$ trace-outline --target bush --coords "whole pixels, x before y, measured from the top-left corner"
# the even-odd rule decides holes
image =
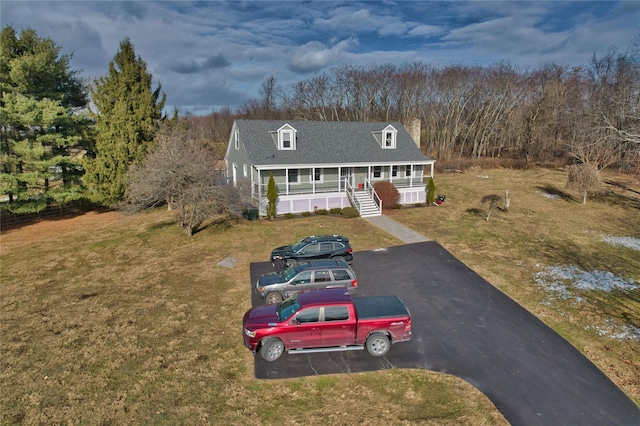
[[[379,181],[374,184],[374,189],[382,201],[383,205],[383,209],[387,209],[394,208],[398,204],[400,197],[399,193],[397,189],[391,182],[385,181]]]
[[[419,202],[417,203],[415,203],[415,207],[423,207],[423,204]]]
[[[283,216],[285,216],[285,218],[290,219],[294,218],[296,216],[292,213],[287,213]]]
[[[333,207],[335,208],[331,208],[330,211],[331,214],[341,214],[342,209],[338,207]]]
[[[325,209],[319,209],[315,211],[315,214],[320,215],[327,215],[328,213],[329,212]]]
[[[351,218],[359,217],[359,213],[357,209],[353,207],[346,207],[341,210],[341,214],[346,217]]]
[[[307,211],[303,212],[300,214],[304,217],[309,217],[311,214],[311,212]]]

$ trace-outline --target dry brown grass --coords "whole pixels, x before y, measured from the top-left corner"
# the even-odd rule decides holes
[[[291,220],[240,222],[234,224],[214,223],[191,238],[184,237],[169,212],[158,211],[132,217],[113,212],[36,223],[4,232],[1,237],[1,315],[0,424],[351,424],[354,420],[367,425],[398,424],[450,425],[507,424],[488,399],[472,386],[454,377],[425,371],[394,371],[313,377],[288,380],[259,381],[253,377],[253,355],[243,347],[240,328],[242,314],[250,306],[249,263],[267,260],[271,248],[313,233],[336,232],[352,236],[355,251],[396,244],[400,242],[362,220],[320,216]],[[217,268],[216,263],[230,255],[239,261],[233,269]]]

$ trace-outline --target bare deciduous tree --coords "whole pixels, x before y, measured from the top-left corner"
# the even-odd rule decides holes
[[[129,197],[127,209],[133,211],[139,211],[165,204],[176,213],[177,222],[189,237],[198,229],[207,218],[219,214],[237,216],[241,216],[242,206],[239,192],[226,182],[222,171],[216,169],[217,157],[211,148],[191,136],[193,132],[182,123],[176,124],[163,124],[156,137],[156,146],[147,156],[142,163],[132,168],[129,177]]]
[[[489,208],[488,213],[486,219],[488,221],[490,217],[492,211],[499,201],[503,200],[501,196],[496,194],[490,194],[482,197],[481,202],[483,205],[488,203],[489,204]]]
[[[568,172],[567,188],[579,191],[582,196],[582,205],[586,204],[586,200],[589,193],[597,192],[601,187],[602,184],[600,175],[598,169],[593,165],[585,163],[570,166]]]

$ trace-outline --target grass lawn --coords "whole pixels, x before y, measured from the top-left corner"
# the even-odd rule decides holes
[[[241,343],[241,316],[249,306],[249,263],[266,261],[272,248],[310,234],[339,233],[349,236],[355,252],[402,243],[361,219],[346,219],[328,216],[213,224],[190,238],[182,235],[170,212],[157,211],[129,217],[117,212],[87,214],[73,218],[46,221],[3,231],[0,242],[1,296],[0,424],[74,423],[79,424],[321,424],[413,424],[488,425],[507,423],[488,399],[469,384],[455,377],[427,371],[399,370],[266,381],[253,378],[253,356]],[[564,174],[557,170],[535,169],[526,171],[482,170],[436,176],[437,191],[448,196],[442,206],[391,210],[391,217],[434,239],[486,279],[542,319],[582,351],[638,403],[640,399],[640,357],[636,331],[640,326],[640,257],[637,249],[613,244],[608,237],[640,239],[640,204],[636,193],[617,186],[585,206],[563,196]],[[588,273],[605,270],[629,285],[608,290],[576,288],[565,278],[564,294],[544,285],[548,267],[572,267]],[[511,205],[508,211],[494,210],[489,221],[479,199],[490,193],[504,194],[509,189]],[[217,263],[230,256],[238,261],[233,268],[217,267]],[[638,191],[637,181],[626,185]]]

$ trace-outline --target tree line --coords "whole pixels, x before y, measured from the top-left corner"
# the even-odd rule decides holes
[[[636,41],[627,52],[618,52],[613,46],[602,56],[593,55],[587,66],[572,66],[550,63],[531,70],[504,63],[481,66],[452,65],[440,68],[419,62],[410,64],[366,66],[342,65],[284,88],[279,87],[274,77],[267,78],[263,84],[259,96],[245,103],[239,110],[240,115],[252,117],[331,121],[405,121],[412,118],[420,118],[422,125],[421,143],[426,154],[441,162],[463,158],[502,157],[519,159],[525,162],[542,162],[571,159],[575,162],[592,164],[599,169],[613,167],[625,171],[637,170],[640,141],[640,44]]]
[[[4,195],[6,208],[17,214],[42,211],[52,200],[62,204],[81,199],[113,207],[127,203],[140,209],[163,202],[183,209],[182,216],[200,218],[183,226],[188,234],[210,211],[237,211],[243,197],[225,189],[220,171],[208,173],[223,154],[235,118],[364,121],[401,121],[418,118],[422,124],[421,145],[426,154],[441,162],[465,158],[502,157],[531,161],[569,160],[593,174],[608,166],[624,171],[637,171],[640,140],[640,44],[637,37],[629,50],[620,53],[613,47],[602,56],[593,55],[588,65],[575,67],[550,63],[534,69],[522,69],[504,62],[482,67],[455,65],[440,68],[419,62],[400,65],[391,64],[371,66],[342,65],[282,88],[274,76],[266,77],[257,95],[236,109],[226,108],[201,117],[175,111],[170,118],[164,112],[166,97],[128,38],[123,40],[103,76],[88,82],[69,66],[72,55],[61,55],[61,48],[51,39],[39,37],[33,29],[18,31],[7,25],[0,34],[0,192]],[[212,192],[201,186],[191,190],[210,201],[198,204],[180,194],[167,194],[168,187],[186,190],[184,185],[159,184],[155,195],[140,187],[145,182],[160,182],[168,176],[148,176],[150,169],[160,173],[170,170],[181,170],[183,182],[204,179],[221,187]],[[185,167],[183,159],[204,161],[204,167]]]

